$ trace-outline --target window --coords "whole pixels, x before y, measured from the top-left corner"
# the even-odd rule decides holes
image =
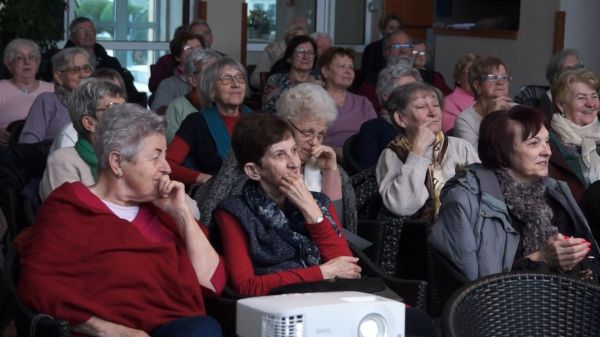
[[[140,91],[149,92],[147,85],[150,73],[150,65],[155,63],[159,57],[168,52],[168,43],[182,18],[182,2],[175,1],[171,2],[156,0],[70,0],[69,23],[74,17],[83,16],[90,18],[96,24],[96,38],[107,50],[110,55],[118,58],[122,66],[127,68],[134,75],[136,88]]]
[[[367,10],[366,0],[324,0],[308,1],[288,0],[284,1],[266,0],[248,0],[248,51],[262,51],[266,44],[272,41],[282,39],[289,23],[296,18],[306,18],[309,25],[309,31],[325,32],[332,36],[336,45],[352,46],[361,52],[367,36],[370,36],[370,15]]]

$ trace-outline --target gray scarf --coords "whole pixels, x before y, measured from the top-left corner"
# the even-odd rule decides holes
[[[545,182],[546,178],[543,178],[531,183],[518,183],[504,170],[495,170],[506,204],[510,214],[525,224],[521,232],[524,252],[524,256],[528,255],[543,248],[548,240],[553,236],[558,233],[558,228],[552,224],[553,213],[546,200],[546,186]]]

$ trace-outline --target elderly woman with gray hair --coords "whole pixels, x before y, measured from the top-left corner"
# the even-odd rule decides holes
[[[94,78],[90,78],[83,81],[70,98],[68,106],[73,126],[78,136],[74,146],[60,148],[50,154],[40,185],[39,192],[42,201],[46,199],[51,192],[65,182],[81,182],[86,186],[94,185],[98,165],[97,158],[92,146],[94,133],[98,122],[102,120],[105,112],[112,105],[125,103],[124,92],[122,88],[108,81]]]
[[[198,86],[203,69],[204,69],[222,57],[217,51],[209,49],[195,49],[187,59],[184,68],[184,72],[191,87],[190,91],[184,96],[179,97],[171,101],[166,108],[165,116],[168,124],[165,133],[168,143],[170,144],[184,119],[192,112],[200,111],[204,108],[208,106],[208,100],[204,95]]]
[[[355,231],[357,220],[355,206],[354,193],[348,177],[344,171],[338,166],[335,153],[331,147],[321,144],[329,126],[337,118],[337,109],[334,102],[325,90],[320,86],[308,83],[301,83],[285,91],[277,102],[277,115],[285,120],[294,131],[294,139],[297,145],[297,150],[301,163],[300,169],[309,190],[326,194],[332,201],[341,221],[349,231]],[[208,225],[212,224],[212,212],[220,201],[231,195],[238,195],[247,177],[239,168],[234,156],[230,155],[217,175],[208,186],[201,187],[195,199],[200,202],[202,220]]]
[[[384,206],[391,212],[400,216],[412,216],[419,220],[430,221],[435,219],[440,206],[440,193],[444,183],[455,175],[456,168],[480,161],[477,152],[469,143],[461,139],[445,136],[441,129],[442,106],[443,94],[436,88],[422,83],[412,83],[393,89],[384,107],[390,113],[395,126],[401,131],[382,153],[376,166],[376,176]]]
[[[203,226],[196,221],[186,200],[185,185],[169,178],[170,169],[165,157],[167,145],[164,135],[166,124],[164,118],[135,104],[124,104],[110,107],[96,126],[94,149],[98,159],[98,176],[95,184],[89,188],[79,182],[64,184],[53,192],[41,207],[35,225],[23,236],[20,248],[21,273],[18,288],[19,297],[34,310],[67,320],[74,331],[80,334],[96,336],[200,336],[221,337],[221,330],[217,322],[206,314],[203,297],[205,293],[220,293],[224,286],[226,277],[222,261],[207,239]]]
[[[231,142],[230,138],[235,125],[242,115],[252,111],[242,103],[247,93],[247,74],[244,66],[231,57],[223,57],[202,71],[199,86],[200,90],[208,98],[208,107],[198,112],[188,115],[182,123],[168,149],[167,159],[172,167],[172,178],[189,185],[196,183],[204,183],[217,173],[223,161],[231,151]]]
[[[52,63],[55,91],[40,94],[33,103],[19,138],[19,143],[34,143],[54,138],[59,130],[69,122],[69,113],[67,109],[67,100],[71,93],[79,84],[83,79],[88,77],[92,74],[93,68],[90,64],[90,57],[87,51],[81,48],[75,47],[63,49],[52,57]]]
[[[380,117],[364,122],[361,126],[358,134],[356,143],[361,145],[353,149],[353,153],[358,163],[363,169],[375,166],[381,153],[397,135],[397,130],[390,118],[390,114],[383,108],[380,113]],[[410,83],[423,83],[419,71],[409,65],[401,64],[394,64],[384,68],[379,74],[377,82],[376,91],[380,104],[384,106],[390,94],[396,87]]]
[[[35,98],[42,93],[47,92],[51,92],[55,89],[52,84],[44,81],[37,80],[36,75],[38,72],[41,59],[41,55],[39,47],[35,42],[27,39],[14,39],[8,43],[4,51],[4,64],[12,76],[8,79],[0,80],[0,146],[4,146],[8,143],[10,135],[6,128],[13,122],[25,119],[27,116]]]

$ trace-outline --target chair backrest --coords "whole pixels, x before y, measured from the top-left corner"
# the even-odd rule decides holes
[[[441,315],[446,303],[453,293],[464,285],[469,282],[466,276],[445,256],[435,249],[432,245],[428,244],[429,248],[429,254],[430,260],[428,264],[429,268],[427,280],[430,286],[429,298],[430,302],[428,303],[429,313],[432,317],[437,317]]]
[[[8,295],[8,300],[12,301],[13,312],[18,336],[39,337],[70,337],[70,331],[68,321],[56,319],[46,314],[37,313],[24,305],[19,298],[17,292],[17,286],[20,273],[20,262],[18,253],[15,247],[11,246],[8,253],[5,266],[4,281]]]
[[[528,105],[532,107],[538,108],[540,104],[540,98],[549,88],[548,86],[536,85],[523,85],[520,89],[518,94],[514,97],[514,101],[519,104]]]
[[[355,157],[355,151],[356,145],[358,138],[358,134],[354,134],[347,139],[344,143],[343,148],[343,165],[346,171],[349,175],[353,175],[361,171],[362,169],[361,165],[358,162]]]
[[[551,337],[600,336],[600,285],[557,274],[523,273],[506,273],[485,277],[468,284],[455,293],[445,307],[443,317],[443,329],[445,337],[477,337],[506,336]]]

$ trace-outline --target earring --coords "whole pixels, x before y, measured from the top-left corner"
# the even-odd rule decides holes
[[[115,173],[115,176],[118,178],[116,179],[120,179],[122,176],[123,175],[121,171],[119,171]]]

